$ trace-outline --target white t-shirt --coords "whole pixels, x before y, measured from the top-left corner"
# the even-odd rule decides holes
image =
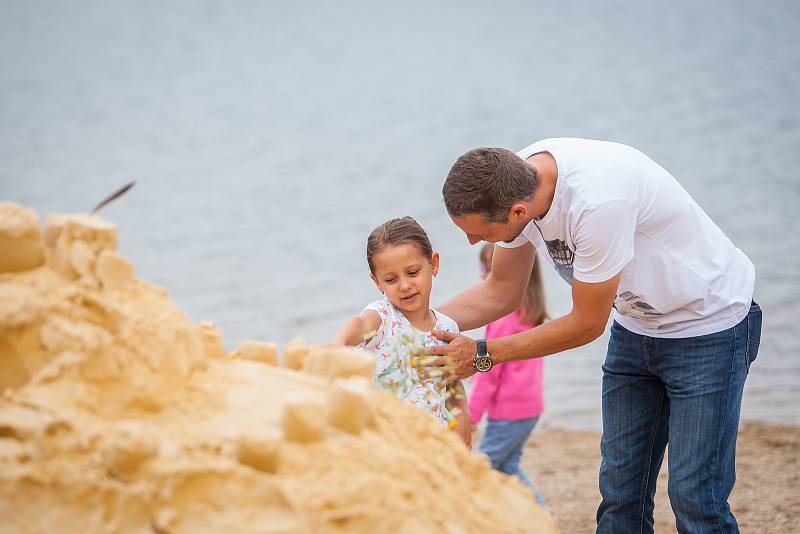
[[[422,380],[414,367],[410,366],[411,349],[415,347],[426,347],[442,345],[447,343],[436,338],[429,332],[418,330],[412,325],[401,311],[396,309],[386,297],[367,305],[364,309],[375,311],[381,317],[381,323],[372,339],[360,344],[358,348],[363,348],[372,352],[376,359],[373,381],[376,387],[390,391],[399,399],[409,401],[426,411],[431,413],[445,424],[451,419],[446,407],[445,389],[438,390],[437,386],[441,379]],[[436,320],[435,329],[459,334],[459,328],[453,319],[433,309]]]
[[[556,160],[558,175],[553,203],[545,216],[528,224],[520,235],[510,243],[497,243],[503,247],[516,247],[530,241],[569,283],[574,279],[592,283],[605,281],[623,272],[614,304],[614,319],[628,330],[644,335],[669,338],[699,336],[724,330],[739,323],[748,313],[754,289],[755,270],[752,263],[713,222],[670,173],[639,151],[623,144],[572,138],[558,138],[539,141],[516,153],[524,160],[536,153],[547,152]]]

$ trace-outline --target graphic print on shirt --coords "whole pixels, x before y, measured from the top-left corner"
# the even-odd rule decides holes
[[[613,306],[619,314],[638,319],[643,319],[663,315],[650,305],[643,301],[640,296],[636,295],[629,291],[617,295]]]
[[[575,253],[568,247],[565,241],[556,239],[549,241],[545,241],[548,252],[554,263],[555,268],[558,273],[568,284],[572,284],[574,268],[573,267]]]

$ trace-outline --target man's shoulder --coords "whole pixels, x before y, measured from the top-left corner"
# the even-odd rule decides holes
[[[541,152],[558,152],[565,157],[573,155],[573,150],[575,155],[608,154],[613,154],[615,158],[618,152],[639,152],[636,148],[626,144],[612,141],[573,137],[553,137],[539,140],[515,152],[521,159],[526,159],[535,154]]]
[[[524,160],[537,153],[547,151],[548,147],[552,146],[553,142],[557,141],[561,138],[548,138],[546,139],[539,140],[521,149],[516,151],[517,156]]]
[[[609,143],[605,141],[573,137],[552,137],[539,140],[515,152],[523,159],[526,159],[532,155],[541,152],[548,151],[552,149],[563,149],[587,147],[597,145]]]

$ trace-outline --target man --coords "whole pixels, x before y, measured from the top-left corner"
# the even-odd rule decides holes
[[[666,446],[669,441],[669,496],[680,533],[739,532],[727,502],[735,480],[735,446],[744,380],[760,342],[761,310],[753,301],[754,267],[670,174],[641,152],[621,144],[580,139],[548,139],[536,143],[515,154],[504,149],[482,148],[467,152],[453,164],[442,190],[449,216],[473,244],[482,240],[496,243],[491,276],[439,308],[466,330],[477,328],[510,312],[519,305],[537,248],[572,288],[572,311],[533,330],[487,342],[442,332],[436,335],[449,343],[430,352],[450,358],[459,379],[507,361],[546,356],[588,343],[603,334],[612,308],[614,320],[603,370],[602,401],[603,423],[600,478],[602,501],[597,513],[598,533],[652,532],[654,487]]]

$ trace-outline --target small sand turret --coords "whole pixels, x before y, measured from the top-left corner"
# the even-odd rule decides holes
[[[18,205],[6,202],[0,202],[0,273],[7,272],[17,272],[36,268],[43,264],[45,259],[43,242],[40,234],[37,215],[34,211]]]

